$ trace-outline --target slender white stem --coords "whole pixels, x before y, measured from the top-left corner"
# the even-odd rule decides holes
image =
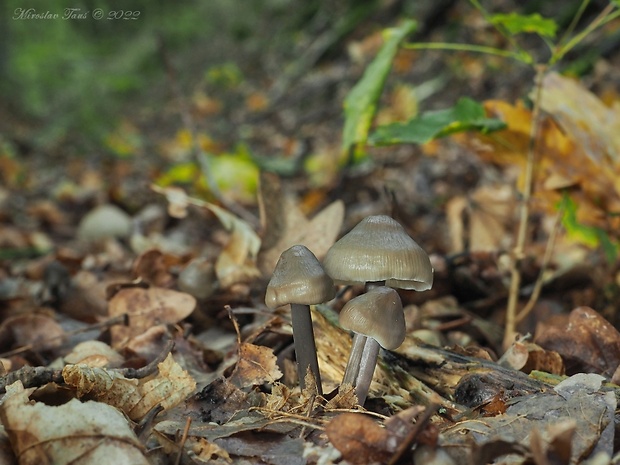
[[[380,345],[375,339],[368,337],[361,357],[358,374],[355,385],[355,390],[359,405],[363,405],[368,394],[377,362]]]
[[[361,358],[368,338],[362,334],[354,333],[350,355],[348,360],[343,379],[342,384],[350,384],[355,386],[359,371]]]

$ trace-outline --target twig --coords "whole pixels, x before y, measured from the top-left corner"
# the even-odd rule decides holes
[[[503,343],[504,350],[510,346],[514,339],[516,323],[516,310],[521,282],[520,265],[524,257],[524,253],[529,215],[529,206],[533,188],[533,178],[536,150],[536,145],[539,128],[539,122],[541,106],[542,82],[547,69],[547,65],[538,65],[535,81],[536,92],[531,121],[525,177],[519,213],[520,213],[518,234],[513,252],[513,259],[511,263],[511,279],[506,314],[505,331]]]
[[[400,444],[397,450],[396,450],[387,465],[395,465],[403,455],[411,446],[430,419],[438,410],[440,406],[439,404],[433,404],[426,407],[422,415],[418,418],[416,423],[411,430]]]
[[[521,322],[532,310],[540,295],[544,281],[544,275],[550,261],[554,246],[556,237],[561,225],[561,219],[563,215],[564,208],[561,206],[555,217],[554,224],[547,243],[540,270],[531,295],[527,303],[516,316],[515,321],[517,323]]]
[[[173,340],[168,340],[159,355],[149,363],[143,367],[137,369],[133,368],[129,368],[114,370],[127,378],[142,379],[154,373],[158,370],[158,365],[164,361],[172,350],[175,344]]]
[[[62,373],[63,369],[54,369],[46,367],[32,367],[26,366],[0,377],[0,393],[6,392],[6,386],[20,380],[25,388],[34,387],[40,387],[52,382],[59,384],[64,384],[64,379]],[[168,355],[174,346],[174,341],[170,340],[164,348],[157,358],[144,367],[137,369],[131,368],[111,370],[128,378],[143,378],[157,371],[157,367]]]
[[[184,428],[182,437],[181,438],[181,442],[180,442],[178,454],[175,461],[175,465],[179,465],[181,461],[184,446],[187,440],[191,423],[191,417],[187,417],[186,423]]]
[[[39,387],[47,384],[53,382],[60,384],[65,382],[62,375],[62,370],[51,369],[46,367],[36,367],[24,366],[24,367],[0,377],[0,393],[6,392],[6,387],[19,380],[25,388],[35,387]]]

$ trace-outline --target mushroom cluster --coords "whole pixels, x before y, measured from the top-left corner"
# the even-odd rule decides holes
[[[290,304],[293,333],[300,385],[302,389],[306,387],[306,376],[313,375],[319,395],[322,389],[309,305],[330,301],[335,295],[335,284],[364,284],[366,292],[346,303],[340,313],[339,322],[342,327],[353,332],[353,343],[342,384],[353,385],[360,405],[365,403],[381,346],[390,351],[400,346],[405,339],[405,323],[401,300],[394,288],[422,291],[430,289],[433,281],[433,272],[429,257],[419,245],[409,236],[400,224],[387,215],[368,216],[333,245],[327,253],[322,266],[316,257],[304,245],[296,245],[282,253],[267,288],[265,299],[266,305],[272,308]]]
[[[391,351],[401,345],[405,337],[405,323],[401,300],[394,288],[422,291],[430,289],[433,281],[433,271],[428,254],[409,236],[401,225],[388,215],[368,216],[332,246],[324,260],[325,271],[338,284],[364,284],[367,292],[348,302],[341,311],[339,320],[342,327],[354,333],[352,347],[342,384],[353,384],[360,406],[365,402],[374,371],[380,346]]]

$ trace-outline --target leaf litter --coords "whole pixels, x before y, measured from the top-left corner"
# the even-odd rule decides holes
[[[399,154],[372,172],[355,171],[340,200],[331,195],[334,185],[315,187],[262,172],[258,196],[261,226],[179,187],[154,187],[168,201],[168,214],[153,198],[154,214],[110,207],[128,200],[117,197],[97,225],[82,223],[79,244],[64,241],[75,222],[106,209],[91,208],[92,186],[102,186],[97,173],[91,172],[73,187],[60,186],[52,203],[33,203],[30,212],[44,232],[37,236],[11,223],[10,209],[1,209],[0,245],[21,251],[62,242],[44,259],[3,260],[0,269],[3,398],[0,413],[13,453],[2,440],[2,454],[25,463],[40,463],[50,458],[55,463],[175,463],[405,463],[537,463],[609,463],[614,453],[619,335],[613,324],[614,311],[598,306],[618,282],[571,272],[590,255],[574,239],[591,248],[608,238],[617,241],[616,217],[606,213],[617,210],[617,112],[572,80],[550,73],[544,83],[544,119],[540,136],[545,154],[536,181],[535,252],[551,229],[545,218],[567,194],[564,225],[569,234],[560,238],[561,261],[554,262],[543,284],[543,297],[531,311],[533,342],[526,336],[518,340],[499,358],[497,334],[507,287],[505,274],[516,203],[515,189],[506,186],[517,177],[532,115],[527,107],[502,101],[486,101],[484,116],[476,106],[472,126],[504,121],[506,127],[490,134],[459,134],[439,144],[432,140],[420,152],[434,158],[430,175],[419,160]],[[362,290],[345,287],[334,302],[312,308],[325,399],[297,387],[289,316],[280,309],[270,313],[261,303],[265,283],[281,251],[301,241],[321,258],[352,219],[345,219],[345,202],[349,215],[390,211],[432,250],[437,282],[434,292],[420,296],[402,292],[410,323],[405,344],[395,352],[382,351],[365,409],[358,407],[353,389],[339,389],[351,339],[337,324],[337,308]],[[176,346],[154,372],[138,379],[127,375],[161,356],[161,348],[173,340]],[[344,143],[354,146],[370,130],[368,114],[362,114]],[[464,159],[469,160],[481,183],[450,180]],[[524,269],[524,299],[540,270],[540,261],[533,261],[531,270]],[[391,32],[389,56],[394,59],[394,46],[413,25],[406,23]],[[445,209],[445,218],[428,213],[425,199]],[[452,115],[440,113],[444,133],[451,133]],[[268,101],[255,102],[252,111],[263,111]],[[20,166],[5,164],[12,173]]]

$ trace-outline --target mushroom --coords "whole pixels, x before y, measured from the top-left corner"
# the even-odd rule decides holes
[[[406,232],[398,222],[386,215],[368,216],[333,245],[327,253],[323,263],[324,268],[336,284],[365,284],[367,292],[373,287],[386,285],[390,287],[423,291],[431,288],[433,280],[433,269],[428,255]],[[359,380],[360,362],[367,340],[364,336],[356,333],[342,383],[355,386]]]
[[[315,378],[318,394],[322,396],[322,389],[310,310],[309,305],[330,301],[335,295],[335,288],[332,280],[325,272],[320,263],[313,253],[303,245],[295,245],[281,254],[266,290],[265,302],[268,307],[273,308],[290,304],[293,334],[300,385],[303,390],[306,386],[305,377],[309,369]]]
[[[354,339],[361,339],[366,342],[360,347],[354,343],[353,348],[357,347],[357,351],[352,350],[349,358],[348,365],[353,364],[360,367],[355,379],[351,380],[344,379],[342,384],[346,383],[354,385],[357,398],[360,405],[364,404],[372,379],[377,360],[380,346],[389,350],[395,349],[401,345],[405,338],[406,328],[402,304],[399,295],[394,289],[383,286],[378,286],[351,300],[342,308],[339,318],[339,323],[343,328],[354,332]]]
[[[336,284],[347,284],[381,282],[390,287],[423,291],[431,288],[433,281],[433,270],[428,255],[406,232],[398,222],[386,215],[375,215],[364,219],[330,248],[323,262],[323,266]]]

